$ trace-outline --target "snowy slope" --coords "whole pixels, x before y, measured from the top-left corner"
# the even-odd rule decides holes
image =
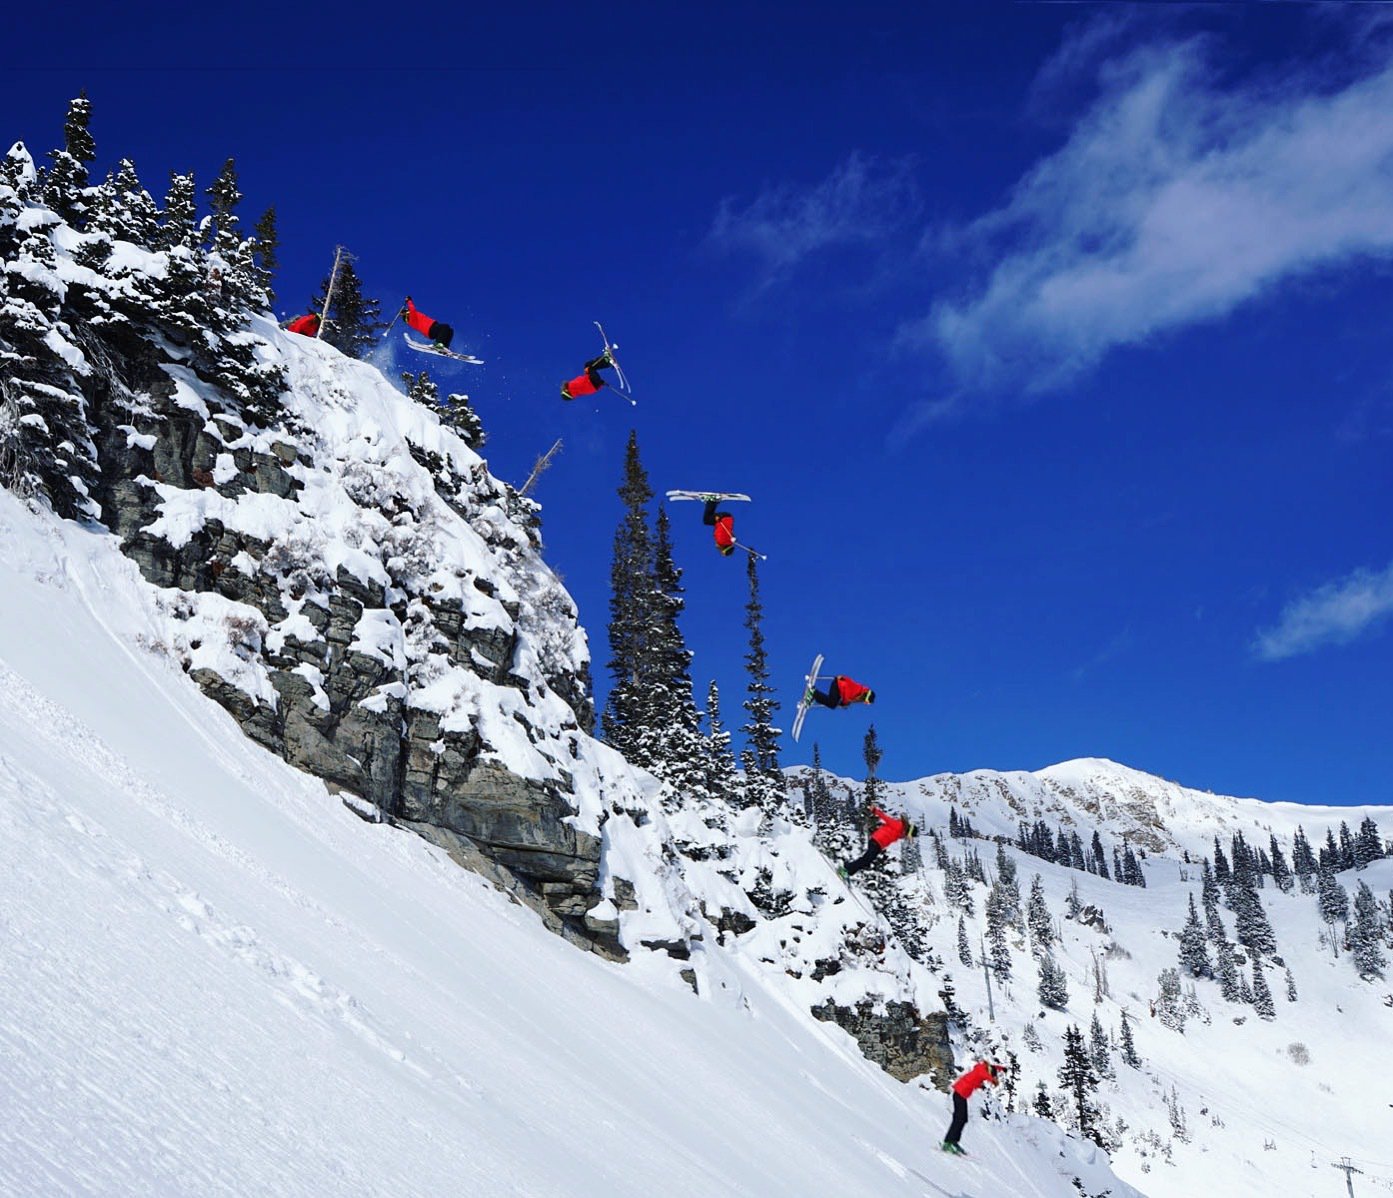
[[[1282,970],[1267,968],[1277,1014],[1267,1022],[1247,1006],[1225,1003],[1212,979],[1193,982],[1201,1013],[1187,1021],[1182,1034],[1150,1015],[1161,970],[1175,966],[1189,893],[1200,903],[1199,870],[1180,855],[1212,856],[1215,835],[1227,849],[1231,833],[1243,829],[1251,844],[1265,846],[1272,831],[1290,852],[1290,836],[1300,824],[1316,846],[1330,827],[1372,816],[1386,838],[1393,833],[1393,807],[1317,807],[1230,798],[1187,789],[1111,762],[1082,759],[1028,774],[982,771],[887,785],[884,805],[909,812],[927,827],[946,829],[951,806],[970,817],[979,835],[1015,837],[1019,821],[1078,828],[1085,844],[1096,827],[1107,844],[1149,839],[1157,848],[1144,860],[1147,888],[1130,887],[1007,848],[1017,866],[1022,899],[1039,873],[1061,942],[1054,950],[1068,977],[1068,1009],[1047,1012],[1038,999],[1038,973],[1024,937],[1012,936],[1012,978],[1005,986],[993,981],[990,1009],[979,951],[984,933],[984,887],[975,887],[976,913],[965,920],[975,965],[968,969],[957,960],[957,912],[945,903],[942,872],[926,866],[928,944],[950,967],[959,1004],[994,1051],[1015,1051],[1022,1067],[1018,1089],[1027,1102],[1041,1079],[1057,1099],[1062,1031],[1072,1023],[1087,1033],[1095,1012],[1114,1043],[1126,1011],[1143,1066],[1130,1070],[1113,1053],[1115,1079],[1104,1081],[1098,1094],[1110,1121],[1124,1120],[1112,1158],[1117,1174],[1157,1198],[1205,1193],[1296,1196],[1343,1193],[1344,1176],[1330,1167],[1346,1156],[1362,1171],[1356,1192],[1393,1192],[1393,1150],[1387,1137],[1393,1108],[1393,980],[1361,981],[1347,952],[1333,957],[1313,894],[1282,893],[1269,883],[1260,893],[1282,958],[1294,977],[1298,998],[1287,1002]],[[1393,886],[1393,858],[1336,875],[1351,895],[1362,880],[1386,906]],[[1106,932],[1062,918],[1066,896],[1075,884],[1082,902],[1102,909]],[[975,850],[992,875],[996,846],[985,840],[947,841],[953,856]],[[1104,968],[1109,993],[1094,1003],[1095,960]],[[1041,1040],[1036,1052],[1022,1042],[1028,1022]],[[1221,912],[1231,936],[1232,914]]]
[[[972,1162],[949,1161],[934,1149],[947,1111],[941,1094],[895,1082],[863,1060],[843,1032],[814,1022],[741,952],[708,949],[703,999],[693,995],[661,953],[618,967],[577,951],[416,836],[356,820],[325,788],[254,746],[154,645],[161,630],[146,585],[108,537],[32,514],[0,492],[0,808],[4,821],[0,891],[7,946],[0,972],[0,1188],[6,1193],[626,1195],[1074,1195],[1076,1173],[1091,1193],[1127,1194],[1098,1154],[1042,1121],[1024,1118],[969,1128]]]

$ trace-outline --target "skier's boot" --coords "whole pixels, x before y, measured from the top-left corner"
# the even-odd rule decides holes
[[[836,869],[837,874],[844,882],[848,882],[850,876],[845,865],[838,865]]]

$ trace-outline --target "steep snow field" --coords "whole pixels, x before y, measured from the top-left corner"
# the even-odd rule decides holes
[[[696,999],[660,953],[611,966],[545,933],[533,918],[412,835],[360,822],[321,786],[258,749],[162,655],[149,590],[107,537],[35,516],[0,491],[0,900],[5,942],[0,978],[0,1192],[18,1194],[438,1194],[564,1196],[1075,1195],[1075,1173],[1090,1193],[1134,1194],[1109,1174],[1105,1157],[1034,1118],[968,1125],[971,1161],[948,1160],[935,1149],[948,1113],[943,1095],[895,1082],[859,1057],[848,1037],[789,1004],[735,951],[705,966],[721,983]]]

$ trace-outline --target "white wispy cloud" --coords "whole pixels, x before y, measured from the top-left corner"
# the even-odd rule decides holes
[[[752,254],[759,262],[762,288],[777,280],[813,254],[834,247],[878,242],[913,219],[922,208],[909,159],[888,163],[853,153],[823,180],[809,187],[783,183],[767,187],[743,207],[731,196],[722,201],[706,239],[707,246],[725,252],[742,252]]]
[[[941,351],[962,387],[1054,389],[1095,365],[1108,351],[1223,314],[1302,273],[1393,253],[1393,60],[1385,49],[1375,67],[1364,45],[1359,75],[1334,84],[1314,71],[1227,87],[1205,38],[1138,49],[1099,68],[1100,91],[1058,151],[1038,163],[1017,183],[1003,206],[960,228],[940,232],[935,244],[966,252],[965,260],[994,264],[959,297],[939,302],[928,315],[901,328],[901,344]]]
[[[1276,626],[1258,633],[1253,646],[1255,654],[1263,660],[1276,661],[1312,651],[1324,646],[1349,643],[1393,615],[1393,564],[1381,571],[1358,570],[1343,578],[1335,580],[1288,604],[1283,611]]]

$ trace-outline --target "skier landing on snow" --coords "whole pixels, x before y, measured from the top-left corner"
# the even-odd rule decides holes
[[[410,328],[424,335],[440,348],[449,349],[454,333],[452,326],[432,319],[416,309],[411,297],[407,296],[399,315]]]
[[[733,554],[736,543],[733,533],[733,516],[729,511],[717,511],[718,499],[708,499],[705,503],[703,519],[704,525],[712,527],[716,547],[724,557]]]
[[[601,354],[585,364],[583,373],[561,385],[561,395],[566,401],[594,394],[610,384],[598,374],[599,370],[614,367],[614,361],[608,346]]]
[[[956,1080],[952,1085],[953,1117],[941,1146],[945,1152],[964,1154],[959,1144],[959,1139],[968,1117],[967,1099],[984,1084],[996,1085],[1007,1067],[994,1062],[978,1061],[973,1068]]]
[[[877,828],[872,832],[866,849],[861,856],[844,864],[838,871],[845,880],[869,866],[894,843],[902,838],[918,836],[918,829],[908,817],[898,818],[889,815],[877,807],[871,811],[879,822]]]

